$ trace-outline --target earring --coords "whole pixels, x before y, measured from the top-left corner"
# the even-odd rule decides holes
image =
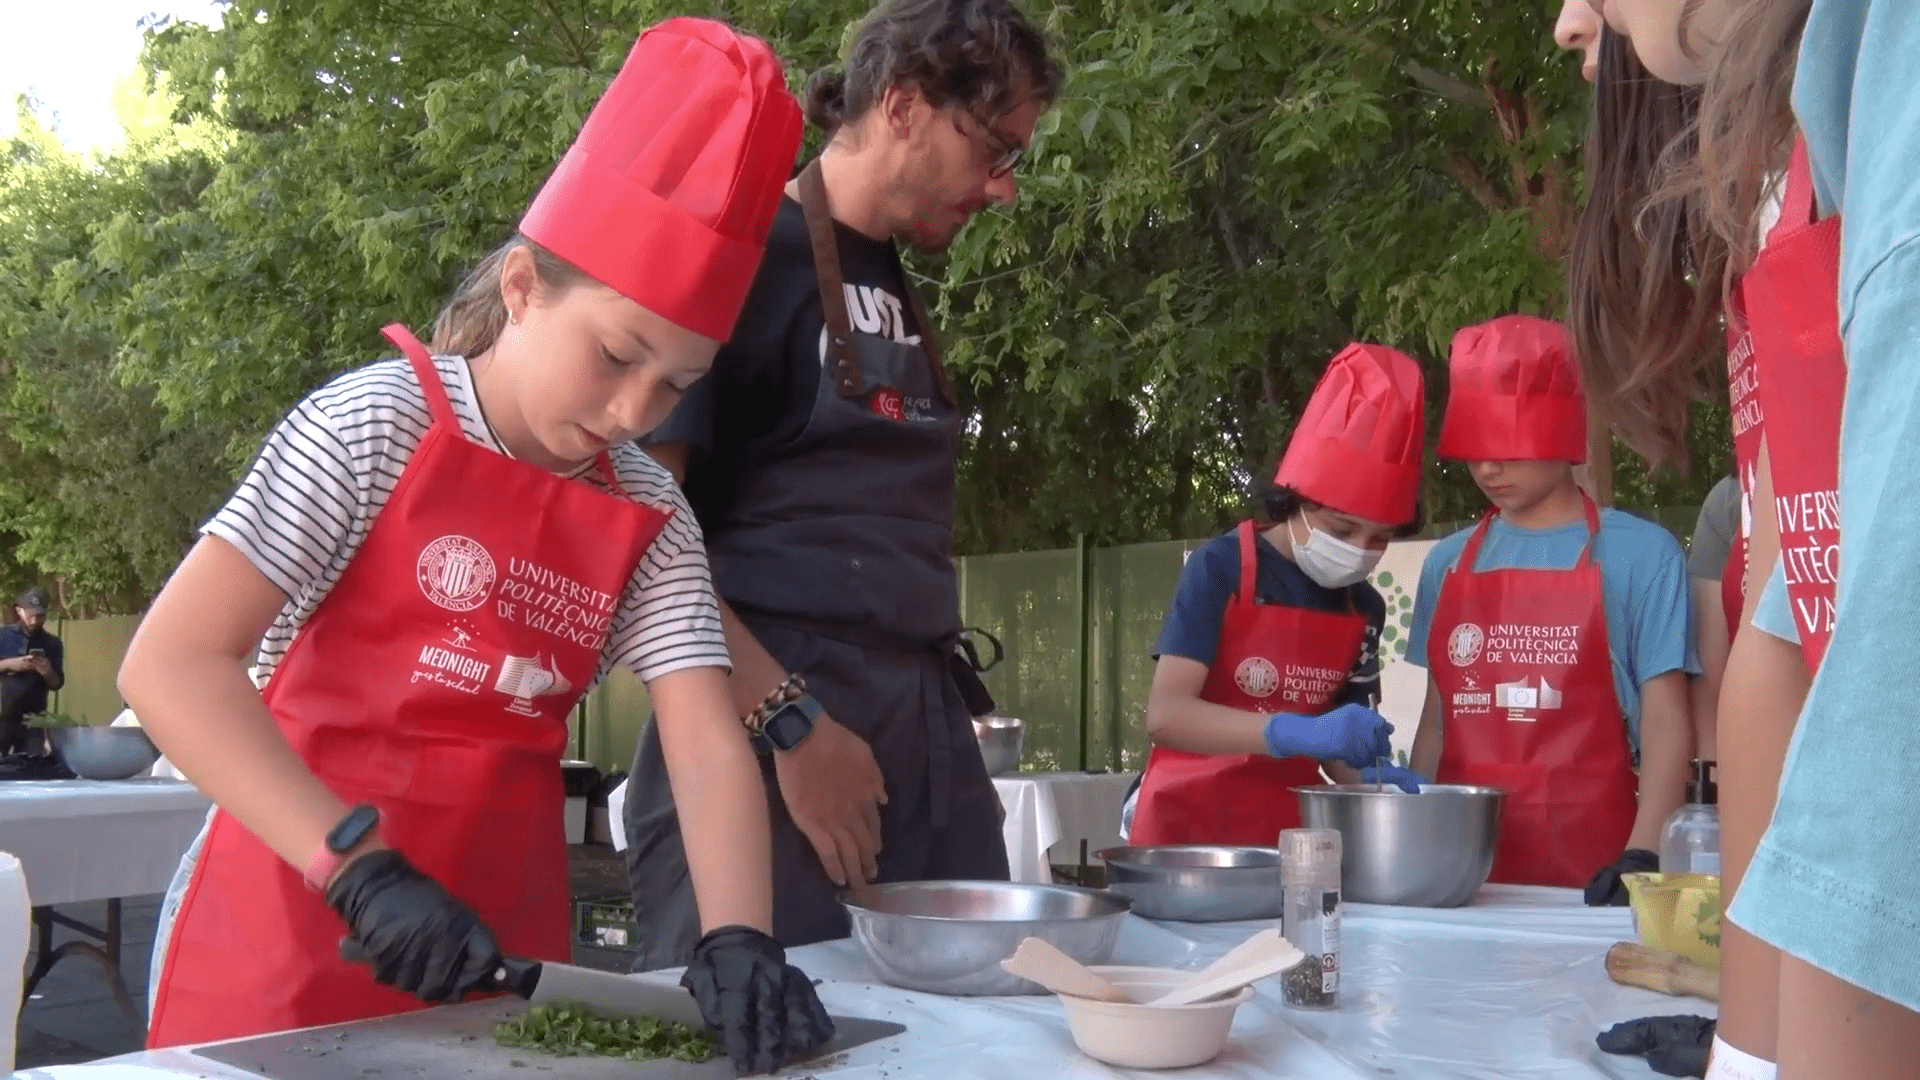
[[[517,312],[509,311],[509,323],[515,325],[518,323],[518,316]]]

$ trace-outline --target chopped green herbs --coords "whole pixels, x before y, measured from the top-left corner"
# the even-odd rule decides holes
[[[26,717],[27,727],[39,729],[90,726],[89,721],[83,718],[76,718],[60,713],[49,712]]]
[[[495,1039],[500,1046],[526,1049],[557,1056],[597,1056],[633,1061],[669,1059],[700,1064],[712,1057],[715,1049],[706,1036],[682,1024],[646,1017],[610,1017],[571,1002],[537,1006],[496,1026]]]

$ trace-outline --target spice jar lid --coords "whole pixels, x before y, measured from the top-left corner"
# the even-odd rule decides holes
[[[1341,885],[1342,835],[1334,829],[1298,828],[1284,830],[1279,834],[1282,886],[1303,885],[1339,889]]]

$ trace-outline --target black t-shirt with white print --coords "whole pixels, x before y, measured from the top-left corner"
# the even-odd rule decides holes
[[[727,519],[741,471],[804,432],[814,407],[824,363],[825,323],[804,213],[798,201],[784,198],[772,225],[765,255],[730,341],[719,351],[710,373],[692,386],[672,415],[642,441],[650,444],[686,443],[690,461],[682,489],[705,529]],[[835,231],[848,311],[854,330],[910,344],[919,342],[919,328],[907,298],[905,273],[893,241],[876,241],[836,221]]]

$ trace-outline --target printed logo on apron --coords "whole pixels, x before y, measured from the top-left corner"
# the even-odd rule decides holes
[[[1476,663],[1481,655],[1485,642],[1485,634],[1481,627],[1472,623],[1462,623],[1454,628],[1448,638],[1447,656],[1451,663],[1458,667],[1469,667]]]
[[[1235,670],[1234,680],[1239,689],[1249,697],[1256,699],[1267,699],[1279,689],[1280,681],[1279,672],[1272,662],[1263,657],[1251,656],[1241,662]]]
[[[441,537],[426,545],[418,560],[416,577],[423,594],[436,605],[457,612],[471,611],[484,601],[495,580],[496,566],[487,550],[471,538],[455,534]]]

